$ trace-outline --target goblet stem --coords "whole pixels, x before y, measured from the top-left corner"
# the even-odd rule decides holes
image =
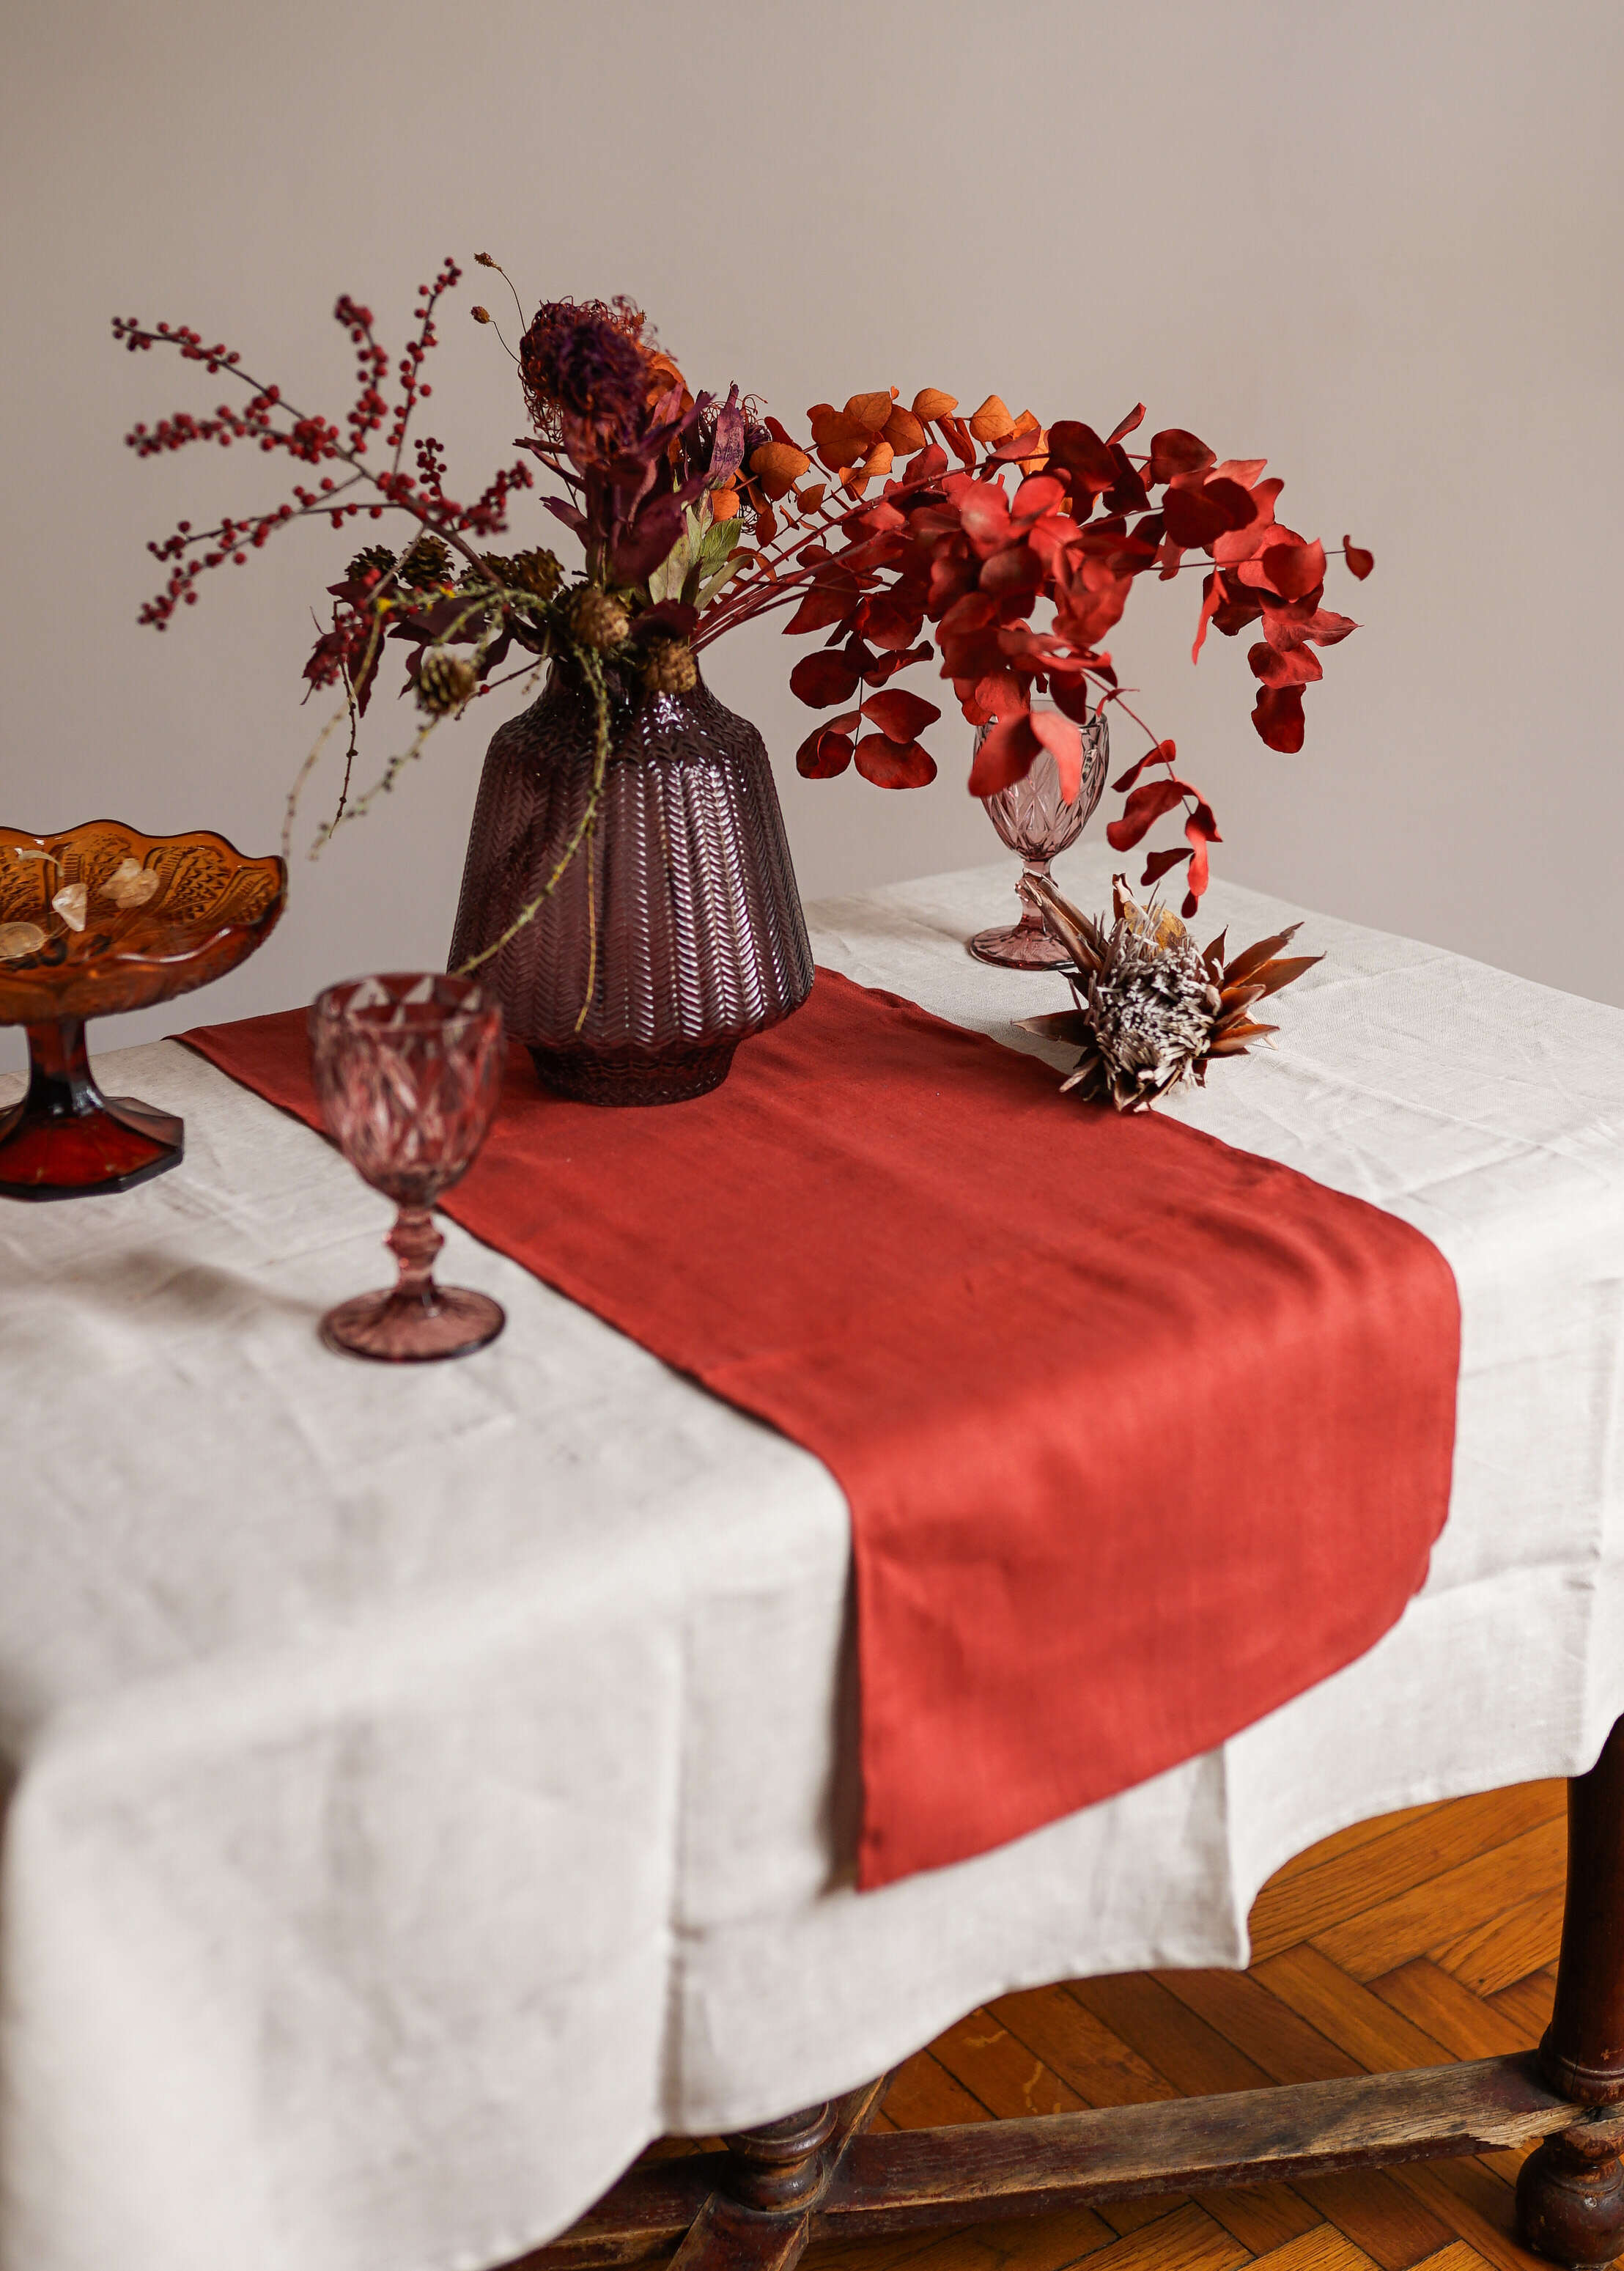
[[[1039,908],[1021,892],[1018,883],[1017,890],[1021,912],[1018,928],[1023,933],[1043,933],[1043,924]],[[1048,882],[1050,878],[1050,860],[1047,857],[1037,859],[1027,857],[1023,861],[1022,882],[1028,878]]]
[[[430,1209],[400,1206],[396,1222],[385,1241],[397,1257],[398,1277],[395,1292],[397,1301],[415,1303],[429,1311],[436,1306],[436,1292],[432,1275],[433,1263],[444,1244],[443,1238],[435,1226]]]

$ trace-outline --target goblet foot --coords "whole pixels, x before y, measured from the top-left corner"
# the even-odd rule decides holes
[[[469,1353],[491,1343],[505,1328],[505,1312],[494,1299],[476,1291],[431,1284],[419,1291],[394,1287],[353,1297],[329,1311],[319,1326],[322,1341],[330,1349],[385,1362],[427,1362]]]
[[[993,927],[980,932],[968,942],[968,950],[979,960],[1001,966],[1027,970],[1048,971],[1065,966],[1072,961],[1069,953],[1057,941],[1051,939],[1040,925],[1029,925],[1024,922],[1005,927]]]

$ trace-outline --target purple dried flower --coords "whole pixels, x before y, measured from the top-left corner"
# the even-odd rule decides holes
[[[643,317],[627,302],[578,304],[566,301],[542,304],[523,338],[519,359],[522,382],[533,421],[545,441],[562,444],[582,466],[607,458],[638,437],[647,421],[648,359],[641,339]]]

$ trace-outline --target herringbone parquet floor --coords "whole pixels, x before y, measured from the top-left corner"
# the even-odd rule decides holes
[[[1550,2015],[1564,1866],[1564,1784],[1530,1784],[1392,1815],[1342,1832],[1287,1865],[1260,1893],[1252,1915],[1254,1961],[1249,1972],[1167,1972],[1081,1982],[1009,1995],[964,2019],[899,2070],[879,2118],[880,2126],[916,2127],[1124,2103],[1483,2057],[1532,2046]],[[1368,2174],[986,2223],[966,2230],[809,2251],[805,2271],[1232,2271],[1257,2261],[1269,2271],[1478,2271],[1485,2264],[1526,2271],[1538,2263],[1512,2237],[1512,2188],[1519,2156],[1500,2153]]]

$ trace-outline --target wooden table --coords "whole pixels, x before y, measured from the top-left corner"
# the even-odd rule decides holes
[[[1560,2265],[1603,2266],[1624,2251],[1624,1719],[1619,1721],[1591,1772],[1569,1783],[1568,1869],[1556,2001],[1551,2024],[1537,2051],[1451,2066],[1020,2120],[869,2134],[886,2081],[728,2139],[723,2152],[641,2163],[561,2239],[527,2256],[515,2271],[579,2271],[672,2254],[683,2271],[790,2271],[812,2239],[865,2239],[918,2229],[1077,2208],[1098,2201],[1282,2180],[1544,2141],[1524,2164],[1517,2188],[1518,2226],[1527,2245]]]

